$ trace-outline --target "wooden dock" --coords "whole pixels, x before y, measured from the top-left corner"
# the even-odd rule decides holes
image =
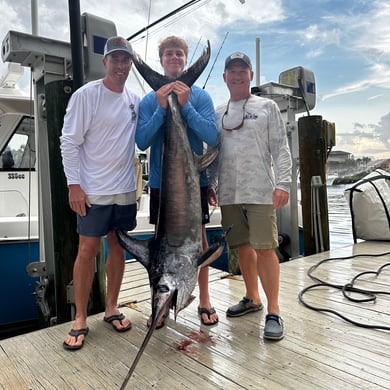
[[[176,322],[171,318],[163,329],[155,331],[128,385],[128,389],[288,389],[390,389],[390,331],[376,330],[355,326],[332,314],[310,310],[299,301],[298,294],[305,287],[315,283],[307,276],[308,269],[322,259],[367,254],[353,259],[333,260],[323,265],[314,273],[329,282],[340,285],[349,282],[358,272],[375,271],[382,265],[390,262],[390,254],[383,256],[371,256],[390,251],[390,242],[364,242],[355,245],[281,264],[280,302],[285,325],[285,338],[277,342],[265,342],[262,337],[265,312],[252,313],[240,318],[227,318],[225,314],[227,307],[238,302],[245,292],[242,278],[225,278],[226,274],[212,268],[210,272],[210,290],[212,302],[219,314],[220,322],[212,327],[202,326],[196,312],[197,300],[179,314]],[[150,293],[146,273],[137,262],[128,263],[121,293],[122,310],[133,321],[133,330],[123,334],[114,332],[110,325],[102,321],[103,313],[89,317],[90,331],[82,351],[70,352],[62,349],[62,342],[72,323],[65,324],[0,341],[0,389],[10,390],[67,389],[119,389],[147,331],[146,320],[150,312]],[[355,303],[347,300],[338,289],[321,287],[303,295],[309,304],[336,311],[358,322],[390,328],[390,295],[378,295],[376,303]],[[390,291],[390,267],[385,267],[379,276],[367,274],[356,286],[372,290]]]

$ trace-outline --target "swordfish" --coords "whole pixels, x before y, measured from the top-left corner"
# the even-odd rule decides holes
[[[157,324],[172,307],[175,316],[193,300],[192,293],[196,285],[199,267],[206,266],[218,258],[223,251],[226,233],[222,234],[220,240],[203,252],[202,245],[201,199],[199,181],[200,175],[214,160],[218,152],[218,147],[209,150],[204,156],[198,156],[192,151],[188,139],[186,125],[181,116],[176,94],[171,94],[168,98],[168,111],[162,163],[159,216],[154,236],[147,240],[141,240],[131,237],[124,230],[117,233],[121,245],[137,259],[147,270],[151,287],[152,299],[152,323],[120,389],[124,389],[134,370]],[[139,72],[155,91],[165,84],[174,81],[154,71],[134,52],[133,62]],[[210,44],[208,44],[200,58],[178,78],[190,87],[204,70],[210,58]]]

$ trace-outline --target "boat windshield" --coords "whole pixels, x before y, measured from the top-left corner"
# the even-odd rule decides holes
[[[26,170],[33,170],[35,166],[36,158],[34,126],[34,118],[27,116],[23,116],[19,123],[17,125],[8,142],[2,149],[0,156],[0,170],[4,171],[13,170],[23,171]]]

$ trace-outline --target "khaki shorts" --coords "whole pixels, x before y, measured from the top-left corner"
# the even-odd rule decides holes
[[[278,234],[276,220],[276,212],[272,205],[244,204],[231,205],[221,206],[222,222],[223,229],[233,226],[227,236],[229,248],[233,249],[250,244],[254,249],[272,249],[278,247]]]

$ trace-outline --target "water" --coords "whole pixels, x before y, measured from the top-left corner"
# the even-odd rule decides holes
[[[328,206],[329,228],[330,249],[332,249],[353,244],[352,226],[350,210],[346,199],[344,195],[344,190],[350,185],[337,185],[335,186],[327,186]]]

